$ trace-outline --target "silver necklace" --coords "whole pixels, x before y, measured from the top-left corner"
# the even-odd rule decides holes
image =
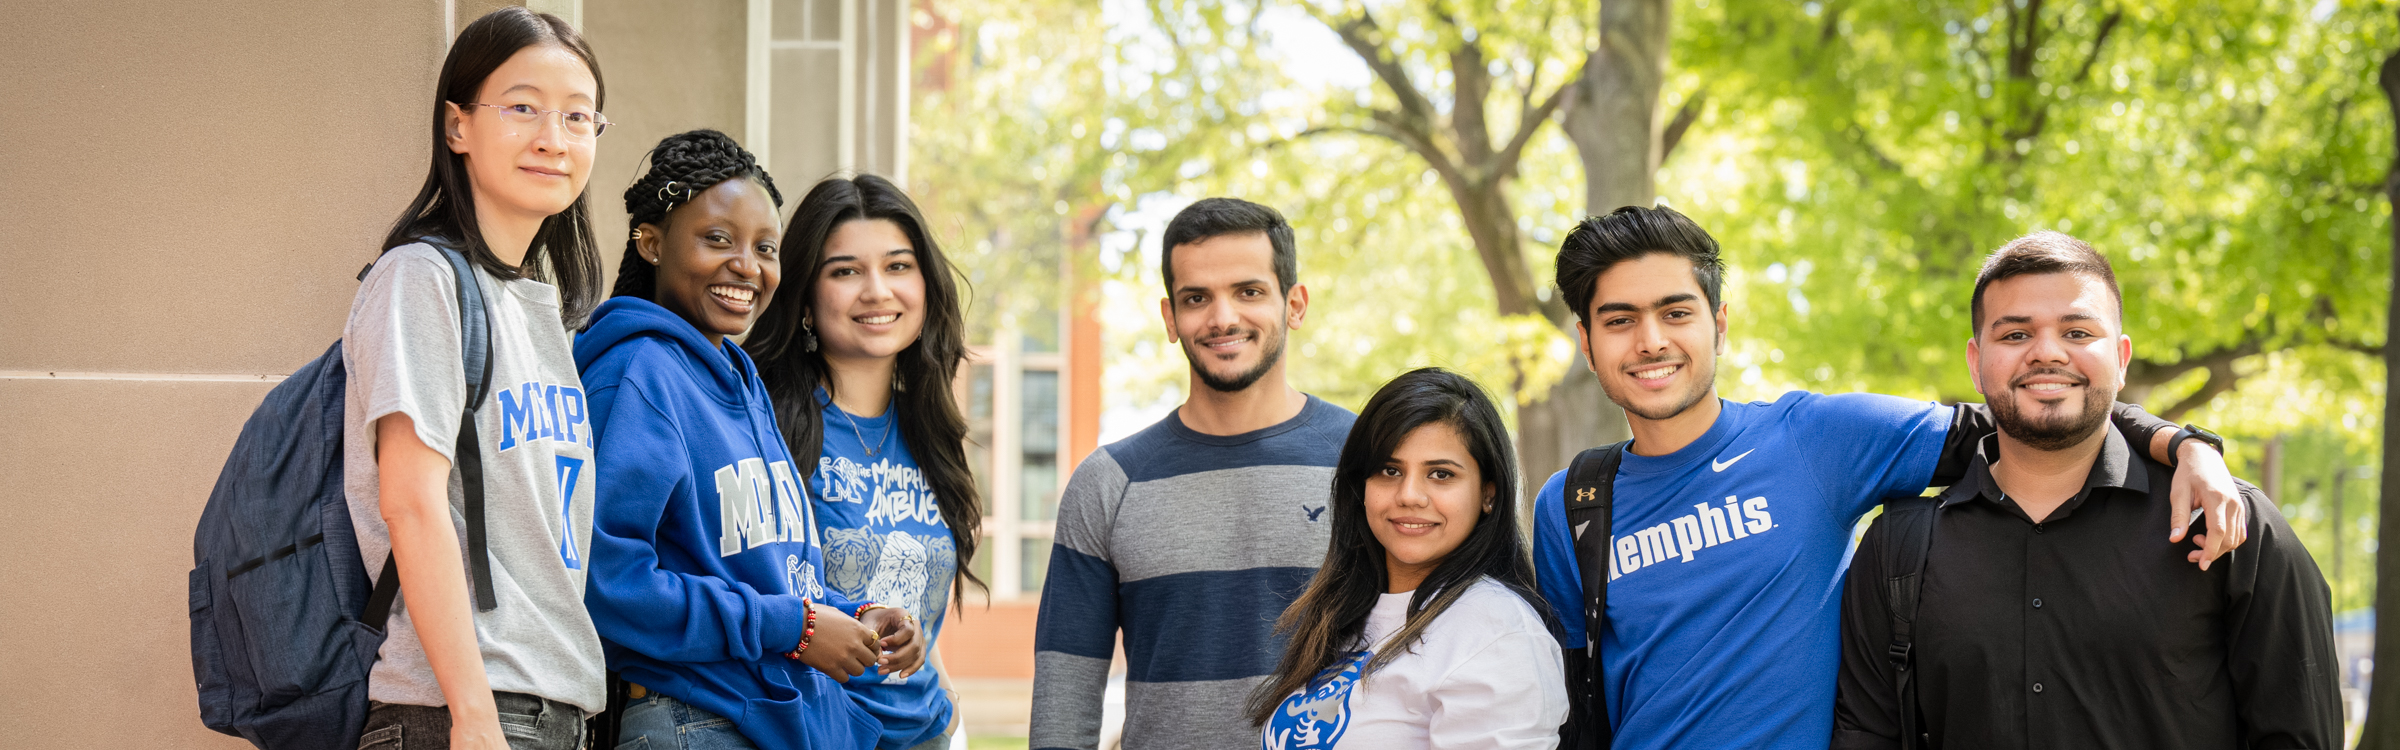
[[[845,409],[834,403],[837,413],[841,414],[853,429],[854,433],[865,447],[865,451],[869,457],[875,457],[888,439],[893,425],[887,424],[877,440],[871,445],[865,445],[864,432],[852,416]],[[887,405],[887,411],[891,408]]]

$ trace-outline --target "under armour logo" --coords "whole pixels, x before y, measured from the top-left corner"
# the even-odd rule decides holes
[[[1596,497],[1596,488],[1590,487],[1584,487],[1576,489],[1576,497],[1575,502],[1580,503],[1586,503],[1595,501]]]
[[[1316,522],[1327,506],[1321,506],[1313,508],[1303,505],[1302,507],[1311,522]]]

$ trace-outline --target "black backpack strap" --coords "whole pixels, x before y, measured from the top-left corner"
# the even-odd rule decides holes
[[[1606,625],[1607,585],[1611,570],[1613,481],[1621,464],[1626,441],[1581,452],[1569,466],[1564,487],[1565,510],[1584,598],[1583,620],[1588,641],[1583,649],[1571,649],[1566,660],[1570,695],[1570,717],[1562,732],[1562,748],[1569,750],[1605,750],[1613,742],[1613,730],[1606,715],[1605,678],[1598,645]]]
[[[1942,498],[1915,497],[1886,503],[1882,523],[1887,526],[1882,551],[1885,593],[1891,641],[1887,650],[1896,702],[1902,750],[1918,750],[1928,745],[1920,719],[1913,647],[1914,621],[1917,614],[1924,571]]]
[[[478,408],[489,396],[492,367],[490,317],[479,282],[463,252],[443,242],[427,239],[427,243],[438,249],[454,272],[461,315],[463,376],[467,387],[467,398],[454,451],[463,484],[467,538],[467,562],[478,612],[496,608],[496,594],[490,571],[479,436],[475,420]],[[386,625],[399,588],[396,558],[388,556],[359,621],[380,630]],[[371,268],[371,264],[360,272],[361,280]]]
[[[496,595],[489,563],[482,464],[476,419],[478,408],[489,396],[492,367],[489,312],[480,283],[463,251],[443,244],[434,244],[450,264],[457,280],[458,300],[461,312],[462,352],[467,394],[454,453],[462,480],[468,564],[477,612],[496,608]]]

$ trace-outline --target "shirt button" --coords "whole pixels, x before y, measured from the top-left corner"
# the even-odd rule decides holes
[[[2032,684],[2032,691],[2038,694],[2044,691],[2044,687],[2042,683],[2037,682]]]
[[[2037,522],[2033,527],[2034,532],[2038,534],[2044,533],[2044,525]]]
[[[2041,608],[2043,605],[2043,601],[2039,598],[2034,598],[2031,603],[2034,608]]]

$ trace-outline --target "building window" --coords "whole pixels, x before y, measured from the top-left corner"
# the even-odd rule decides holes
[[[1055,521],[1059,494],[1062,487],[1059,467],[1060,439],[1060,374],[1055,370],[1028,370],[1022,376],[1021,435],[1022,439],[1020,475],[1021,521]]]
[[[1074,386],[1058,331],[1039,336],[1005,328],[991,332],[992,339],[1009,345],[973,346],[967,375],[957,393],[969,422],[969,459],[973,462],[985,505],[984,544],[973,567],[989,582],[994,600],[1037,599],[1047,571],[1060,498],[1073,458],[1067,454],[1068,394]],[[1060,318],[1055,314],[1027,317],[1054,325]]]

